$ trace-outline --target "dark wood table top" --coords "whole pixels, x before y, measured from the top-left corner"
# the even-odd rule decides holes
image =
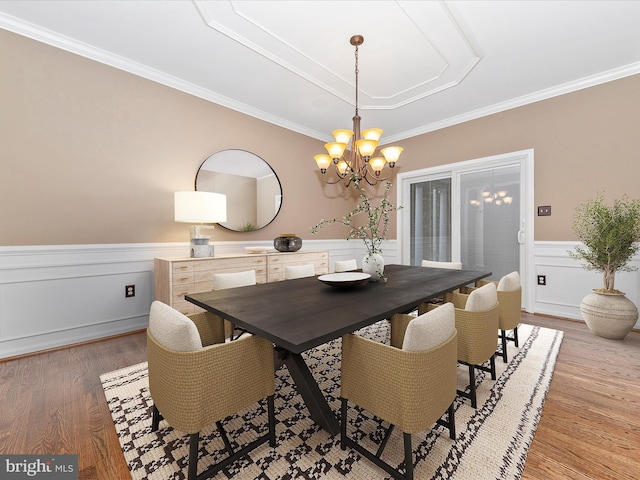
[[[300,353],[397,313],[409,312],[419,304],[450,291],[489,276],[491,272],[439,269],[398,265],[386,265],[385,272],[388,282],[370,282],[350,288],[340,288],[327,285],[313,277],[186,295],[187,300],[230,321],[252,333],[267,339],[279,346],[294,353]]]

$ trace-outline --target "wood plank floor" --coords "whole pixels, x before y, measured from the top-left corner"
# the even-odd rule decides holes
[[[565,335],[540,423],[527,459],[522,479],[612,479],[638,479],[640,475],[640,332],[633,332],[623,341],[606,340],[592,335],[583,323],[523,313],[522,322],[563,330]],[[100,374],[146,360],[146,340],[143,332],[39,354],[0,363],[0,453],[36,454],[51,453],[71,453],[79,455],[79,479],[109,480],[130,478],[115,432],[99,379]]]
[[[640,333],[633,331],[622,341],[602,339],[591,334],[584,323],[524,314],[521,321],[565,331],[565,335],[539,426],[527,458],[523,479],[581,479],[616,480],[640,478],[640,350]]]

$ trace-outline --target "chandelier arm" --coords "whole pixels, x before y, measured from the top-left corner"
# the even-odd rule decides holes
[[[384,177],[378,176],[380,175],[375,175],[375,172],[372,174],[370,170],[366,169],[365,173],[361,176],[366,180],[369,185],[374,186],[378,183],[390,179],[393,173],[392,169],[390,169],[388,175]],[[372,182],[370,179],[373,179],[373,184]]]
[[[339,177],[337,180],[333,181],[332,181],[325,177],[325,174],[323,174],[322,177],[323,181],[327,184],[329,185],[333,185],[339,183],[339,182],[343,182],[345,177]]]
[[[390,169],[389,172],[389,174],[385,177],[376,176],[375,178],[376,178],[378,182],[382,181],[386,181],[386,180],[390,179],[393,173],[392,169]]]
[[[374,186],[378,183],[379,180],[375,179],[373,180],[376,180],[372,183],[369,178],[370,178],[370,175],[364,175],[366,176],[362,176],[369,185]]]

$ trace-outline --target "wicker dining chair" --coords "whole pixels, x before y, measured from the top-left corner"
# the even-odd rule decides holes
[[[421,265],[423,267],[436,268],[440,269],[455,270],[462,270],[462,262],[435,261],[427,260],[422,260]],[[445,303],[443,295],[430,299],[427,303],[431,304],[440,305]],[[420,306],[419,309],[419,313],[424,313],[426,310],[426,306]]]
[[[357,263],[356,259],[350,259],[348,260],[336,260],[334,263],[334,272],[336,273],[353,271],[357,270]]]
[[[412,479],[414,467],[410,435],[430,429],[436,422],[449,429],[450,438],[455,440],[455,420],[454,403],[456,396],[457,376],[457,338],[453,305],[449,304],[441,307],[437,312],[430,312],[420,317],[401,314],[392,315],[391,321],[391,346],[352,334],[344,335],[342,339],[341,414],[341,447],[344,451],[347,446],[355,450],[397,479]],[[347,435],[348,401],[357,405],[390,424],[383,440],[375,454]],[[380,458],[395,425],[402,429],[404,440],[404,475]]]
[[[438,268],[443,269],[462,270],[462,262],[446,262],[426,260],[422,260],[421,265],[423,267]]]
[[[315,276],[315,269],[314,264],[304,264],[302,265],[295,265],[285,266],[284,276],[285,280],[289,280],[293,279],[309,277]]]
[[[171,427],[189,435],[188,479],[204,478],[215,475],[219,471],[257,447],[268,441],[271,447],[276,446],[274,400],[275,387],[273,349],[272,343],[257,336],[246,336],[232,342],[225,342],[223,319],[209,312],[186,316],[163,303],[154,301],[151,307],[147,338],[149,389],[153,401],[152,414],[152,431],[157,431],[161,420],[165,419]],[[235,452],[221,423],[224,419],[266,398],[269,421],[265,433]],[[229,456],[197,475],[199,441],[199,433],[203,428],[215,424]],[[242,379],[242,381],[229,381],[229,378]]]
[[[233,288],[256,285],[256,274],[255,270],[249,270],[245,271],[224,273],[213,273],[213,290],[223,290]],[[247,331],[243,329],[237,329],[237,336],[236,333],[236,327],[234,323],[225,319],[225,332],[226,336],[233,340],[238,338]]]
[[[458,390],[458,395],[470,400],[473,408],[477,408],[475,369],[490,372],[492,380],[496,380],[495,357],[498,336],[499,306],[495,284],[491,283],[472,291],[469,295],[458,292],[446,293],[443,301],[453,303],[455,310],[456,328],[458,333],[457,340],[458,361],[468,367],[470,380],[468,393],[463,390]],[[429,311],[440,307],[436,305],[422,304],[420,311],[425,307]],[[485,362],[489,362],[490,366],[485,366]]]
[[[499,312],[499,338],[501,341],[501,352],[498,353],[502,358],[504,363],[508,363],[507,341],[513,342],[516,347],[519,347],[518,332],[518,327],[520,323],[522,306],[521,294],[522,290],[519,273],[515,271],[504,276],[498,281],[479,280],[475,284],[475,288],[483,286],[490,282],[494,283],[497,287],[497,297],[500,305]],[[474,287],[466,287],[460,291],[464,293],[470,293]],[[507,334],[511,331],[511,337]]]

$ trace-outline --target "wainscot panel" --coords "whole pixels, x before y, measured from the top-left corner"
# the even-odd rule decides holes
[[[153,257],[161,255],[188,255],[188,246],[184,244],[118,244],[114,245],[78,245],[56,246],[0,247],[0,358],[4,358],[80,342],[146,328],[153,289]],[[124,288],[129,285],[135,285],[135,297],[126,298]]]
[[[603,283],[601,274],[584,269],[581,262],[570,257],[568,252],[574,250],[578,242],[536,242],[534,248],[535,265],[533,283],[535,287],[535,313],[537,313],[582,320],[581,314],[579,309],[582,298],[595,288],[601,288]],[[615,288],[624,292],[628,298],[638,306],[640,297],[640,270],[631,272],[620,272],[616,273]],[[636,255],[631,262],[631,266],[640,267],[640,257]],[[541,276],[545,279],[546,285],[540,285],[537,279]],[[640,328],[639,321],[634,328]]]
[[[181,257],[189,255],[189,243],[78,245],[52,246],[30,246],[0,247],[0,358],[6,358],[146,328],[150,304],[153,300],[153,261],[155,257]],[[303,240],[303,250],[329,250],[331,261],[356,258],[360,265],[365,252],[360,241],[334,240]],[[244,247],[274,245],[272,240],[241,242],[214,242],[216,253],[245,253]],[[395,241],[389,241],[383,246],[386,263],[396,263]],[[135,297],[125,298],[126,285],[135,285]]]
[[[0,359],[146,328],[150,304],[153,299],[153,258],[189,256],[189,243],[140,244],[0,247]],[[601,286],[601,275],[584,270],[579,262],[570,258],[568,254],[577,244],[573,242],[535,242],[532,286],[535,290],[534,312],[580,320],[579,303],[590,290]],[[356,259],[359,267],[366,252],[360,240],[303,240],[303,249],[330,251],[331,271],[335,260]],[[627,297],[638,306],[640,299],[640,271],[617,273],[615,286],[626,293]],[[216,253],[243,253],[246,246],[272,245],[272,240],[246,242],[214,242]],[[398,263],[397,242],[393,240],[383,243],[383,254],[386,264]],[[125,285],[136,285],[135,298],[125,298]],[[537,275],[545,275],[546,285],[538,285]],[[640,267],[640,257],[635,257],[631,265]]]

